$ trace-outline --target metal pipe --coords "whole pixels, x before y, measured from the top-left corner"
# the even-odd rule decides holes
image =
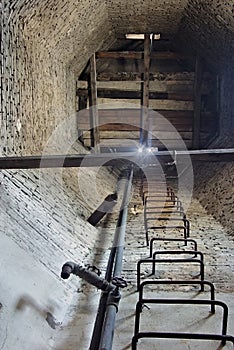
[[[100,336],[102,329],[105,315],[106,307],[108,296],[108,294],[103,292],[101,295],[100,299],[97,313],[94,326],[90,345],[89,350],[98,350],[100,341]],[[109,257],[105,277],[106,280],[110,282],[112,275],[113,268],[115,257],[116,251],[116,247],[112,247]]]
[[[61,278],[65,279],[69,278],[71,274],[78,276],[87,282],[104,291],[107,292],[113,291],[116,287],[115,285],[100,277],[95,273],[91,271],[79,264],[77,264],[73,262],[67,262],[62,266]]]
[[[122,201],[122,205],[118,220],[116,227],[115,237],[114,241],[114,245],[116,248],[115,264],[114,267],[113,278],[120,276],[122,271],[122,266],[124,246],[125,235],[127,219],[129,198],[132,186],[133,170],[131,172],[125,185],[124,196]],[[121,296],[118,287],[113,293],[111,292],[108,297],[106,311],[100,343],[99,350],[110,350],[112,347],[114,332],[116,314],[118,311],[118,306]]]
[[[81,154],[77,155],[73,154],[67,155],[55,155],[43,156],[39,155],[35,156],[9,157],[0,157],[0,169],[24,169],[64,167],[83,167],[110,166],[115,166],[117,160],[126,160],[138,163],[141,158],[138,151],[133,152],[104,153],[100,154]],[[182,158],[187,155],[191,157],[192,160],[197,161],[213,162],[226,161],[224,162],[234,161],[234,148],[228,149],[217,149],[191,150],[177,151],[177,156]],[[171,156],[171,151],[156,151],[151,153],[156,157],[165,156]]]
[[[102,293],[100,299],[96,318],[94,326],[90,345],[89,349],[92,350],[97,350],[99,349],[100,339],[100,335],[102,331],[103,327],[106,310],[107,300],[109,304],[109,302],[107,293]],[[123,218],[123,216],[122,212],[125,204],[128,205],[128,200],[129,194],[128,197],[124,196],[122,200],[121,209],[118,220],[116,225],[116,229],[112,248],[111,249],[108,261],[105,277],[106,280],[110,282],[111,281],[113,269],[116,258],[116,254],[118,250],[119,246],[115,243],[118,242],[119,230],[119,226],[121,226],[121,222]],[[113,312],[114,313],[116,314],[116,307]],[[108,316],[109,319],[113,317],[114,316]],[[131,175],[131,183],[132,181],[132,173]],[[125,197],[127,200],[126,204],[125,202]],[[127,187],[127,182],[126,185]],[[120,257],[119,253],[118,254]]]

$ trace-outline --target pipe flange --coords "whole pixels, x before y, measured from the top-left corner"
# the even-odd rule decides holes
[[[126,280],[125,280],[121,277],[119,277],[115,276],[112,280],[112,284],[119,288],[123,288],[127,287],[127,283]]]

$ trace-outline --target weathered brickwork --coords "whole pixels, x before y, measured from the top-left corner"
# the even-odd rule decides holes
[[[213,0],[189,0],[181,22],[179,35],[185,39],[184,45],[191,47],[203,56],[213,65],[219,65],[221,68],[221,63],[230,64],[233,56],[233,28],[234,24],[233,15],[233,1]]]
[[[122,37],[127,32],[160,32],[167,37],[175,34],[182,18],[180,35],[188,42],[217,69],[221,79],[220,102],[221,127],[220,136],[211,146],[224,147],[233,147],[233,113],[234,109],[233,88],[233,1],[215,0],[203,0],[144,1],[136,0],[133,4],[123,0],[46,0],[2,0],[0,5],[1,15],[1,92],[0,121],[1,131],[0,154],[5,155],[27,155],[44,153],[85,153],[84,149],[74,145],[76,138],[76,85],[77,77],[95,51],[109,48],[117,37]],[[0,277],[4,282],[1,287],[1,312],[0,347],[11,349],[48,349],[65,350],[78,348],[87,350],[99,293],[81,283],[79,279],[72,278],[65,282],[60,279],[60,267],[66,259],[86,263],[95,263],[104,270],[111,244],[111,236],[114,232],[115,222],[107,222],[107,230],[97,229],[85,222],[89,215],[109,193],[115,191],[116,175],[107,169],[68,169],[61,171],[53,169],[41,172],[36,170],[12,171],[1,171],[0,175],[1,265]],[[195,194],[209,213],[226,226],[229,233],[233,235],[233,169],[233,164],[206,164],[195,168]],[[127,294],[135,288],[135,274],[132,259],[144,255],[142,216],[131,216],[126,251],[132,258],[131,264],[125,261],[123,275],[128,277],[130,284]],[[46,308],[34,307],[18,316],[16,303],[25,291],[33,297],[38,304],[47,303],[49,298],[59,303],[55,309],[62,324],[56,334],[45,319]],[[209,237],[216,237],[218,249],[222,228],[216,227],[213,218],[205,219],[204,226],[200,219],[204,212],[195,202],[191,215],[196,216],[199,225],[194,224],[192,230],[199,234],[203,243],[207,222],[210,226]],[[64,321],[64,310],[59,313],[60,307],[68,307],[72,294],[73,298]],[[130,309],[130,315],[124,315],[132,322],[134,309]],[[209,269],[209,276],[215,273],[215,265]],[[116,339],[115,349],[119,349],[119,343]],[[221,275],[221,271],[215,279],[217,283]],[[226,273],[223,282],[228,284]],[[205,236],[207,247],[210,240]],[[226,241],[224,247],[228,246],[228,237]],[[119,321],[124,328],[125,322]],[[128,306],[132,303],[127,298]],[[125,339],[122,345],[126,348]]]
[[[116,180],[114,176],[103,169],[99,171],[95,178],[96,182],[93,180],[92,171],[83,169],[81,176],[87,185],[85,191],[81,191],[80,185],[78,181],[78,171],[63,170],[63,178],[59,178],[55,170],[46,171],[46,174],[36,170],[13,172],[2,171],[1,175],[1,234],[9,236],[21,247],[41,263],[46,265],[49,270],[59,277],[59,272],[58,267],[62,260],[70,259],[84,261],[86,256],[92,256],[92,250],[97,238],[97,230],[86,221],[93,210],[95,210],[107,195],[115,190]],[[53,255],[53,259],[49,258]]]
[[[211,214],[226,227],[228,232],[232,235],[234,235],[233,203],[234,193],[234,168],[232,163],[223,163],[217,164],[208,162],[204,164],[195,164],[194,167],[195,183],[194,194],[209,213]],[[234,89],[233,80],[234,73],[232,67],[228,66],[224,66],[220,83],[220,135],[215,137],[214,142],[208,146],[211,148],[234,148],[234,142],[233,135],[234,127],[234,104],[233,93]]]
[[[1,153],[6,154],[33,154],[40,153],[54,129],[65,119],[75,112],[76,107],[75,90],[77,74],[83,69],[91,54],[98,49],[110,47],[114,40],[114,36],[121,36],[127,32],[140,32],[144,31],[161,32],[165,35],[177,32],[180,21],[181,25],[180,37],[186,37],[186,43],[193,43],[194,48],[214,64],[222,62],[221,78],[225,80],[230,73],[227,66],[232,66],[233,48],[233,19],[231,2],[219,1],[183,0],[170,2],[162,0],[156,4],[149,1],[137,1],[133,6],[129,6],[123,1],[111,1],[83,0],[78,3],[73,0],[65,1],[25,1],[21,0],[15,1],[4,0],[1,4],[2,16],[2,72],[1,103],[2,107],[1,124]]]
[[[206,163],[205,166],[200,166],[194,169],[195,171],[195,195],[199,200],[209,214],[211,214],[226,227],[228,232],[233,236],[234,234],[234,210],[233,206],[234,190],[234,168],[233,164],[222,164]]]
[[[112,41],[111,29],[105,14],[105,2],[100,7],[98,1],[82,1],[78,3],[72,0],[65,3],[61,1],[17,1],[2,1],[2,40],[1,44],[2,68],[1,93],[1,152],[8,155],[15,154],[40,154],[46,142],[56,127],[63,121],[76,112],[76,75],[85,65],[91,54],[104,45],[106,40]]]
[[[175,34],[178,28],[179,23],[183,15],[184,8],[185,8],[189,0],[174,0],[168,1],[164,0],[150,1],[135,0],[133,6],[129,6],[130,4],[124,0],[112,0],[107,2],[109,15],[113,26],[118,37],[127,33],[142,33],[146,32],[157,33],[161,33],[166,36],[171,34]]]

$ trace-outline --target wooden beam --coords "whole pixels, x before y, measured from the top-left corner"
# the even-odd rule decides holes
[[[129,124],[133,125],[140,126],[140,119],[141,109],[100,109],[99,112],[99,119],[100,125],[111,123],[120,123]],[[187,125],[192,128],[193,118],[193,111],[167,110],[158,110],[158,113],[154,111],[150,111],[149,118],[151,119],[152,125],[157,125],[166,124],[167,120],[173,124],[178,124]],[[78,128],[84,130],[90,129],[89,121],[89,110],[84,110],[78,113]],[[206,119],[210,119],[213,117],[206,113]]]
[[[143,94],[139,91],[128,90],[106,89],[98,89],[97,92],[97,97],[100,98],[122,99],[140,99],[142,95]],[[181,101],[193,101],[193,94],[184,92],[184,93],[165,92],[149,91],[149,99],[161,99]],[[88,89],[77,89],[77,94],[80,98],[88,96]]]
[[[93,146],[96,151],[99,151],[100,138],[99,133],[99,120],[97,102],[97,89],[96,68],[96,60],[95,55],[94,53],[90,59],[90,104],[93,108],[90,108],[90,124],[92,132],[92,148]]]
[[[88,93],[88,89],[87,92],[87,94],[77,94],[78,98],[78,110],[82,110],[87,108]]]
[[[149,133],[148,135],[149,127],[148,111],[149,107],[149,81],[150,59],[150,49],[151,43],[150,34],[145,34],[144,45],[144,77],[142,95],[142,102],[141,123],[140,121],[141,128],[140,139],[140,143],[144,145],[148,145],[148,139]]]
[[[108,140],[110,139],[114,141],[114,140],[118,139],[131,140],[139,140],[139,132],[140,128],[136,131],[127,131],[129,130],[123,131],[116,130],[106,131],[100,131],[100,139],[103,140],[103,139]],[[179,133],[174,131],[173,132],[167,131],[162,131],[156,130],[151,133],[151,137],[152,139],[165,140],[176,140],[180,142],[181,138],[185,140],[192,140],[192,131],[188,132],[187,131]],[[90,132],[89,131],[83,133],[83,139],[90,139]]]
[[[159,100],[154,99],[149,101],[149,109],[152,110],[188,110],[193,111],[194,109],[194,105],[193,101],[186,101],[166,100]],[[135,100],[127,99],[115,99],[115,103],[118,103],[119,105],[132,104],[130,105],[137,107],[135,108],[140,108],[141,105],[139,100],[133,99]],[[100,98],[99,101],[100,104],[112,104],[113,100],[112,99],[104,98]],[[147,122],[146,123],[144,127],[144,128],[148,129]]]
[[[185,74],[163,74],[159,75],[154,73],[153,76],[153,80],[150,79],[150,86],[149,84],[150,91],[155,92],[181,93],[185,93],[194,94],[194,73],[189,75]],[[108,89],[112,90],[133,91],[141,91],[141,86],[142,81],[133,81],[135,80],[129,81],[125,80],[124,83],[120,80],[115,81],[111,80],[104,81],[97,81],[97,86],[98,90],[104,90]],[[77,83],[77,91],[80,89],[88,89],[87,81],[82,81],[80,79]],[[204,83],[203,85],[203,89],[202,93],[204,94],[206,93]],[[151,72],[150,75],[151,78]],[[116,77],[119,78],[119,76]]]
[[[121,72],[97,72],[97,80],[100,81],[135,81],[142,82],[142,74],[138,72],[133,72],[135,71],[129,72],[123,71]],[[159,72],[157,73],[153,72],[155,73],[150,73],[149,76],[150,81],[157,81],[155,80],[163,81],[172,81],[183,80],[186,84],[186,80],[194,80],[194,72],[190,72],[185,75],[184,72],[171,73],[167,72]],[[84,76],[85,80],[86,76]]]
[[[199,149],[200,145],[200,136],[201,116],[201,97],[202,77],[203,71],[201,59],[197,56],[196,59],[195,73],[194,90],[194,111],[193,132],[193,149]]]
[[[0,157],[0,169],[23,169],[46,168],[78,167],[88,167],[107,166],[109,165],[116,166],[116,160],[121,159],[134,162],[135,160],[138,165],[141,158],[138,152],[123,152],[121,153],[86,154],[74,155],[61,155],[39,156],[8,157]],[[230,149],[216,149],[202,150],[182,151],[178,150],[176,154],[177,158],[189,155],[193,161],[216,162],[234,162],[234,148]],[[170,156],[170,151],[160,151],[153,154],[158,157],[163,156]],[[143,156],[143,160],[145,163],[145,156]],[[112,164],[109,162],[112,161]]]
[[[143,59],[144,57],[144,52],[136,51],[121,51],[123,52],[115,51],[102,51],[96,53],[96,58],[121,59]],[[185,56],[174,52],[162,52],[156,51],[158,52],[153,52],[151,53],[151,57],[152,59],[163,60],[173,60],[184,59],[189,58]],[[148,34],[146,34],[146,36],[151,36]]]
[[[136,122],[133,126],[133,124],[123,123],[118,122],[116,123],[112,122],[104,123],[102,124],[100,119],[100,124],[99,131],[111,131],[139,131],[140,127]],[[172,120],[171,123],[177,130],[178,131],[184,131],[182,132],[191,131],[192,133],[192,122],[189,120],[183,119],[182,121]],[[169,130],[168,129],[167,124],[160,122],[159,122],[152,120],[152,130],[165,131]],[[90,129],[88,124],[84,122],[85,123],[79,123],[79,130],[83,131],[84,132]]]

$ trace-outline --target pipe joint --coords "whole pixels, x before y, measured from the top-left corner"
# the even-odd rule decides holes
[[[90,284],[105,292],[109,292],[113,291],[116,287],[114,284],[110,283],[106,280],[97,275],[95,272],[91,271],[83,266],[79,264],[77,264],[73,262],[67,262],[62,266],[61,278],[65,279],[69,278],[71,274],[73,274],[81,278]]]
[[[109,297],[107,302],[107,306],[114,306],[116,309],[116,313],[118,312],[119,304],[121,298],[121,294],[119,293],[119,289],[117,286],[116,289],[109,294]]]

